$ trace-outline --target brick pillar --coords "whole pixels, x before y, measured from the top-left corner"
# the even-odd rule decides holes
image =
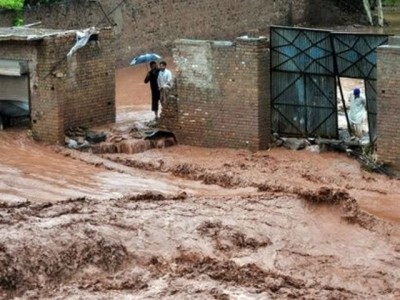
[[[241,79],[243,83],[242,87],[249,90],[247,101],[249,105],[255,107],[255,115],[249,115],[247,122],[254,123],[251,130],[256,130],[254,134],[248,133],[252,138],[250,148],[258,150],[267,148],[271,138],[270,96],[270,80],[269,43],[268,39],[264,37],[245,37],[236,38],[237,45],[236,50],[241,60],[240,64],[243,65],[243,61],[249,61],[249,65],[243,69],[243,75]]]
[[[176,88],[177,98],[171,111],[176,111],[177,117],[173,122],[169,122],[168,127],[177,134],[180,143],[207,147],[217,147],[246,148],[252,150],[266,149],[270,140],[270,106],[269,53],[268,40],[264,37],[246,37],[237,38],[235,42],[223,41],[211,41],[177,40],[174,52],[174,59],[178,68],[178,74]],[[163,120],[162,124],[168,124]]]
[[[31,92],[31,113],[33,137],[38,140],[53,143],[63,143],[64,137],[63,114],[59,99],[59,94],[60,90],[58,84],[57,79],[53,73],[53,66],[57,63],[57,59],[61,59],[56,55],[56,44],[54,39],[49,38],[41,42],[37,48],[37,55],[36,70],[37,76],[34,80],[33,85],[33,89]]]
[[[395,170],[400,171],[400,134],[399,130],[400,126],[400,75],[400,46],[388,45],[390,46],[382,46],[377,49],[377,109],[377,148],[378,160],[392,166]]]

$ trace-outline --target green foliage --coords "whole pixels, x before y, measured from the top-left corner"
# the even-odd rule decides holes
[[[17,12],[16,10],[16,16],[14,18],[13,22],[13,26],[22,26],[24,22],[23,19],[23,15],[22,10],[18,10]]]
[[[28,5],[44,4],[51,4],[61,1],[59,0],[25,0],[25,5],[30,4]]]
[[[400,4],[400,0],[383,0],[383,5],[391,5]]]
[[[24,4],[24,0],[0,0],[0,9],[20,10],[22,9]]]
[[[61,1],[59,0],[0,0],[0,9],[5,9],[14,10],[16,11],[21,10],[24,6],[25,5],[30,4],[28,5],[45,4],[51,4]]]
[[[23,11],[22,11],[24,4],[24,0],[0,0],[0,9],[6,9],[15,11],[15,16],[13,21],[13,25],[15,26],[19,26],[23,25],[23,20],[22,15],[23,17]]]
[[[13,26],[19,26],[23,25],[24,21],[23,20],[23,11],[24,5],[48,4],[52,4],[61,1],[59,0],[0,0],[0,9],[5,9],[10,10],[15,12],[15,16],[13,22]]]

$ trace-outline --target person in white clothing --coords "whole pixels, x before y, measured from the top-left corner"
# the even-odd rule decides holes
[[[361,138],[363,133],[362,131],[362,127],[366,117],[366,100],[365,98],[361,96],[360,89],[356,88],[353,90],[353,94],[350,97],[350,110],[349,117],[352,127],[354,133],[357,137]]]
[[[166,68],[167,64],[165,61],[161,61],[159,65],[160,71],[158,75],[158,79],[157,79],[159,90],[160,88],[160,100],[162,106],[166,103],[168,97],[169,91],[172,87],[172,75],[171,71]]]

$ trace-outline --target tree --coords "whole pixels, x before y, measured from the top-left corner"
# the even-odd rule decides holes
[[[365,11],[367,15],[368,20],[371,26],[372,24],[373,26],[373,21],[372,17],[371,8],[369,0],[363,0],[363,3]]]
[[[375,7],[377,9],[378,19],[378,25],[382,27],[384,26],[384,20],[383,11],[382,0],[377,0],[373,1],[369,0],[363,0],[363,3],[365,11],[367,15],[368,20],[371,25],[374,25],[371,10],[371,8]]]
[[[15,15],[13,23],[15,23],[12,25],[19,26],[23,24],[23,17],[22,19],[23,11],[22,11],[24,4],[24,0],[0,0],[0,9],[6,9],[15,11]]]
[[[377,0],[376,3],[378,11],[378,25],[382,27],[384,26],[384,17],[383,13],[382,0]]]
[[[15,10],[17,11],[22,9],[24,5],[24,0],[0,0],[0,9],[6,9]]]

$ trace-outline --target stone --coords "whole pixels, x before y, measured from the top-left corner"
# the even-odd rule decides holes
[[[284,147],[293,150],[299,150],[304,149],[307,145],[307,144],[306,140],[302,139],[294,138],[282,138]]]

